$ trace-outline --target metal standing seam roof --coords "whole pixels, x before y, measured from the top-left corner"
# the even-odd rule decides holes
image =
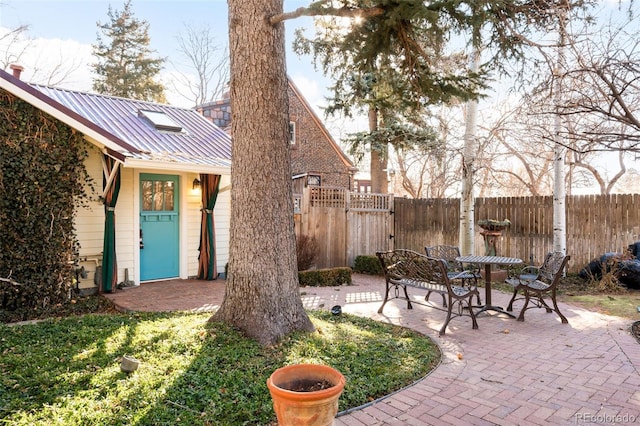
[[[69,90],[33,84],[29,84],[35,89],[70,109],[91,122],[140,150],[140,153],[128,153],[127,157],[143,160],[223,167],[231,167],[231,138],[223,131],[194,110],[155,103]],[[182,127],[182,132],[160,131],[148,120],[139,113],[140,110],[160,112],[165,114]]]

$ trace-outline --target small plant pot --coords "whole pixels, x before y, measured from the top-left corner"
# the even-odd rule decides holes
[[[136,370],[139,366],[139,361],[133,357],[126,355],[122,357],[121,364],[121,370],[125,372],[130,373]]]
[[[326,426],[333,425],[338,409],[338,399],[344,388],[346,380],[340,372],[329,366],[310,364],[296,364],[280,368],[273,372],[267,381],[279,425],[320,426]]]

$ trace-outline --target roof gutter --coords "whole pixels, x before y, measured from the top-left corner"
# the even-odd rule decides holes
[[[127,158],[125,163],[122,165],[126,168],[151,169],[158,169],[168,171],[182,172],[201,173],[207,174],[230,175],[231,173],[231,166],[215,166],[203,164],[168,162],[148,160]]]

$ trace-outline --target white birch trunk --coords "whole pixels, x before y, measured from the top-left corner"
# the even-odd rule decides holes
[[[559,112],[562,99],[562,92],[563,88],[562,79],[562,74],[564,67],[564,45],[566,41],[566,26],[565,28],[567,10],[562,5],[558,15],[559,23],[558,58],[554,74],[554,100],[556,112],[554,123],[554,136],[555,140],[554,155],[554,183],[553,206],[553,251],[560,251],[566,254],[566,201],[565,168],[566,148],[563,143],[561,135],[562,125],[562,118]]]
[[[554,124],[556,133],[555,137],[556,141],[554,151],[554,185],[553,208],[553,251],[560,251],[566,254],[566,200],[565,177],[565,165],[566,149],[561,143],[559,132],[562,120],[560,116],[556,115]]]
[[[459,244],[462,255],[474,255],[474,238],[475,234],[474,225],[475,206],[474,189],[474,166],[477,149],[476,138],[476,127],[478,102],[474,100],[467,102],[466,121],[464,139],[464,143],[462,163],[462,175],[461,192],[460,213]],[[480,52],[474,50],[471,56],[470,68],[474,73],[478,70],[480,58]]]

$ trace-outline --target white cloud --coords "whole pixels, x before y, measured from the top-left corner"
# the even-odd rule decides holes
[[[16,37],[6,36],[12,31],[6,28],[0,28],[0,51],[4,52],[2,65],[7,69],[9,64],[15,63],[25,67],[21,77],[25,81],[41,84],[53,85],[76,90],[91,90],[91,70],[90,65],[93,59],[91,53],[92,49],[90,44],[83,44],[73,40],[69,40],[38,38],[30,38],[21,33]]]

